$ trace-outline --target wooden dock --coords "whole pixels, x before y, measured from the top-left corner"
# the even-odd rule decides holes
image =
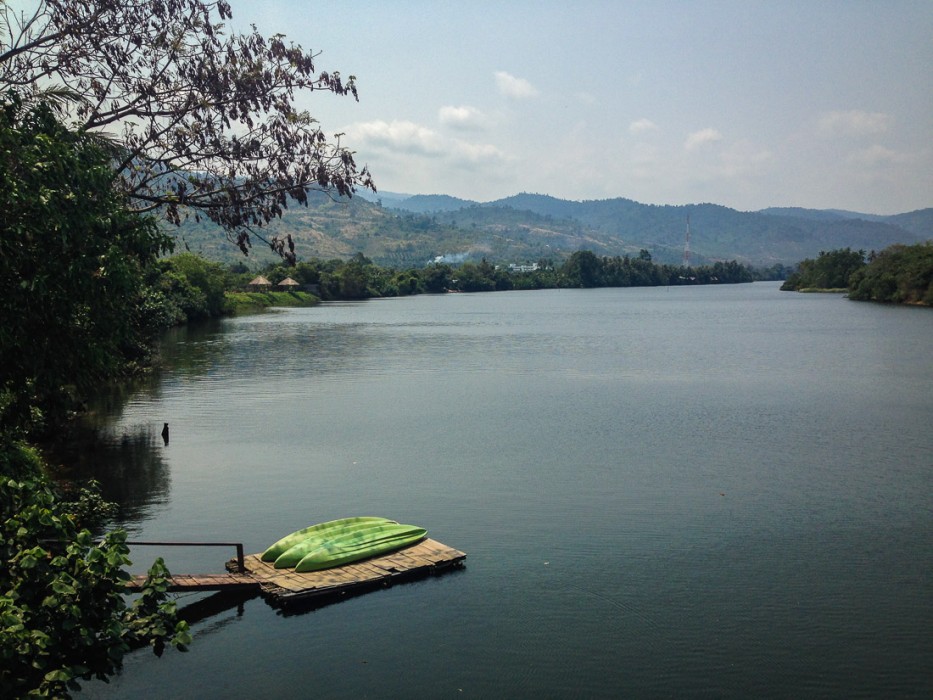
[[[187,591],[260,591],[270,602],[284,606],[330,597],[336,597],[372,588],[388,586],[397,581],[436,574],[462,565],[466,557],[465,553],[431,539],[425,539],[415,545],[378,557],[321,571],[297,573],[292,569],[275,569],[272,562],[262,562],[260,554],[247,555],[242,559],[243,573],[239,571],[241,562],[235,558],[225,563],[229,573],[215,574],[175,574],[171,576],[168,590],[176,592]],[[128,588],[139,588],[147,577],[143,575],[134,577]]]
[[[273,602],[284,606],[330,596],[338,596],[371,588],[388,586],[399,580],[436,574],[452,568],[461,566],[467,554],[429,538],[412,546],[378,557],[321,571],[297,573],[292,569],[275,569],[272,562],[263,562],[259,554],[247,555],[244,560],[247,575],[259,583],[262,593]],[[237,565],[236,559],[227,563],[228,569],[233,570]]]

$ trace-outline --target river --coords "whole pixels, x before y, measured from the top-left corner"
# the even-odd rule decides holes
[[[97,437],[83,444],[76,475],[102,478],[134,540],[242,541],[252,553],[300,526],[347,515],[380,515],[427,528],[431,537],[468,553],[463,570],[380,590],[300,614],[284,615],[259,598],[196,623],[189,653],[134,652],[111,684],[87,683],[81,697],[212,698],[266,697],[379,698],[490,697],[931,697],[933,684],[933,312],[847,301],[838,295],[782,294],[772,282],[730,286],[454,294],[331,304],[244,317],[177,332],[163,344],[167,370],[99,405],[92,417]],[[135,571],[160,554],[173,572],[220,571],[230,551],[135,548]],[[158,437],[164,421],[172,428],[168,446]]]

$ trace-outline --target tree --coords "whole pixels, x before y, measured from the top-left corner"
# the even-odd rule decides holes
[[[355,259],[347,263],[335,274],[338,280],[338,286],[339,294],[341,299],[364,299],[371,296],[368,286],[369,277],[367,267],[358,260]]]
[[[197,291],[198,303],[194,308],[186,311],[185,321],[222,316],[227,309],[225,294],[227,287],[227,275],[221,265],[207,260],[191,253],[182,253],[159,262],[158,280],[181,281]]]
[[[491,276],[492,269],[484,259],[480,265],[469,261],[462,263],[457,272],[457,286],[459,290],[466,292],[473,292],[494,291],[496,287],[495,281]]]
[[[245,254],[257,229],[279,216],[291,201],[306,205],[308,190],[318,189],[349,197],[361,186],[376,191],[367,168],[358,169],[353,152],[342,145],[339,133],[330,141],[313,117],[294,106],[298,93],[322,91],[359,99],[354,76],[344,79],[339,72],[316,71],[313,54],[277,35],[267,38],[257,33],[225,35],[223,21],[232,17],[227,0],[38,0],[32,12],[22,13],[3,2],[0,15],[0,88],[28,90],[45,99],[74,99],[69,126],[79,131],[100,133],[120,144],[115,185],[129,196],[135,211],[159,211],[175,224],[190,214],[215,221]],[[295,263],[294,250],[287,240],[266,241],[289,262]]]
[[[933,242],[928,242],[910,246],[902,245],[893,245],[873,256],[869,263],[852,274],[849,280],[849,298],[854,300],[905,303],[933,306]]]
[[[0,103],[0,329],[0,428],[32,428],[40,415],[61,417],[73,400],[144,353],[145,333],[136,322],[143,268],[167,248],[169,240],[158,231],[153,219],[126,211],[122,194],[112,188],[111,153],[85,134],[68,131],[45,104],[29,108],[13,94]]]
[[[425,291],[431,293],[438,293],[445,292],[450,287],[453,271],[450,265],[442,263],[432,263],[422,270],[421,275]]]
[[[592,252],[588,250],[581,250],[573,253],[562,268],[562,274],[566,280],[567,286],[589,288],[602,286],[601,274],[602,268],[600,259]]]
[[[827,252],[821,251],[817,259],[806,259],[799,264],[798,270],[790,275],[782,286],[780,290],[821,289],[846,289],[849,285],[850,276],[865,265],[865,253],[862,249],[856,252],[846,248]]]

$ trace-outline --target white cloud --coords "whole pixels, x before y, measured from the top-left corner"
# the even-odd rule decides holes
[[[356,124],[344,129],[358,145],[366,144],[376,147],[382,147],[390,150],[429,155],[441,153],[443,149],[440,136],[431,129],[406,120],[394,120],[390,122],[378,120],[374,121]]]
[[[887,131],[891,122],[891,116],[881,112],[869,112],[857,110],[827,112],[821,115],[818,124],[821,132],[836,136],[857,136],[877,134]]]
[[[385,152],[395,155],[413,155],[422,156],[460,166],[505,161],[509,157],[494,145],[447,138],[427,127],[406,120],[397,120],[390,122],[378,120],[348,126],[343,130],[354,140],[354,147],[359,151],[364,151],[368,148]]]
[[[653,122],[646,118],[642,118],[630,123],[629,128],[629,133],[636,135],[658,130],[660,128]]]
[[[445,125],[460,129],[480,129],[485,128],[488,124],[488,118],[479,110],[470,106],[445,106],[440,108],[438,115],[440,122]]]
[[[536,97],[539,92],[530,82],[522,78],[516,77],[504,71],[496,71],[494,75],[499,92],[508,97],[516,99],[524,99]]]
[[[684,144],[684,148],[689,151],[695,150],[705,145],[722,140],[723,136],[718,130],[711,128],[706,128],[689,134]]]

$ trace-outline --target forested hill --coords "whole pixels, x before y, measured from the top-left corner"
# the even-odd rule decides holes
[[[577,202],[536,194],[522,194],[483,204],[444,195],[403,195],[384,193],[335,201],[318,193],[310,198],[310,207],[293,206],[262,234],[266,237],[292,234],[299,258],[348,258],[360,251],[379,265],[416,268],[438,257],[454,261],[485,258],[498,263],[563,259],[578,250],[589,250],[600,256],[635,256],[644,248],[656,261],[676,264],[682,260],[689,216],[692,262],[703,264],[718,260],[733,260],[757,266],[791,265],[829,249],[880,250],[894,243],[912,244],[933,238],[933,208],[881,218],[849,212],[788,208],[746,213],[715,204],[649,205],[622,198]],[[212,225],[189,222],[175,232],[181,250],[190,249],[212,259],[233,261],[239,254]],[[261,262],[271,259],[271,253],[255,238],[252,259]]]
[[[787,262],[801,251],[815,247],[822,250],[839,247],[880,249],[894,242],[912,243],[933,238],[933,208],[890,216],[882,216],[835,210],[815,210],[800,208],[774,208],[756,212],[742,212],[715,204],[699,204],[679,206],[643,204],[626,198],[580,201],[563,200],[545,195],[523,193],[511,197],[482,204],[439,195],[420,195],[401,200],[394,207],[415,212],[433,214],[444,220],[476,218],[468,210],[477,207],[499,209],[508,208],[550,218],[576,221],[595,232],[630,241],[642,241],[644,249],[673,248],[676,254],[682,254],[688,215],[691,227],[691,245],[695,253],[712,258],[734,258],[751,262]]]

